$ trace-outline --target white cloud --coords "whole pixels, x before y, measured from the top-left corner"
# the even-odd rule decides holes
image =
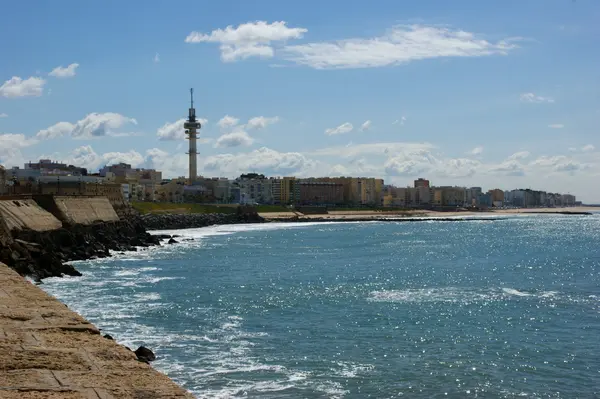
[[[159,63],[160,61],[160,57],[158,52],[156,52],[153,60],[154,63]]]
[[[515,153],[508,157],[507,160],[511,161],[514,160],[521,160],[529,157],[530,156],[530,152],[526,151],[521,151],[516,153]]]
[[[353,126],[351,123],[347,122],[334,128],[330,128],[325,130],[325,134],[328,135],[332,135],[343,134],[351,132],[353,130]]]
[[[444,158],[434,155],[429,149],[416,147],[412,149],[403,149],[390,156],[384,164],[385,174],[389,176],[394,176],[415,177],[419,175],[428,174],[446,178],[461,178],[473,176],[482,164],[478,161],[464,158]]]
[[[260,116],[252,118],[251,118],[246,125],[246,128],[251,129],[262,129],[267,127],[268,125],[273,124],[279,121],[279,117],[275,116],[276,117],[269,117]]]
[[[469,151],[469,154],[474,155],[478,155],[482,154],[483,150],[483,148],[482,146],[478,146]]]
[[[0,113],[0,118],[4,118],[8,117],[8,114],[4,113]]]
[[[581,148],[581,151],[584,152],[593,152],[595,150],[595,146],[591,144],[588,144]]]
[[[493,174],[497,174],[507,176],[525,176],[525,170],[524,166],[516,159],[508,159],[501,163],[497,165],[493,165],[488,168],[488,171]]]
[[[562,155],[556,156],[542,156],[531,162],[532,166],[556,172],[562,172],[571,173],[588,168],[590,165],[585,164],[578,161],[569,157]]]
[[[185,140],[185,130],[183,126],[186,120],[187,119],[183,118],[171,123],[167,122],[161,127],[157,131],[157,135],[160,141],[172,140]],[[203,127],[209,120],[201,118],[197,120],[199,121]]]
[[[27,96],[38,97],[42,95],[44,86],[47,83],[44,79],[36,77],[31,77],[25,80],[14,75],[13,77],[0,86],[0,95],[6,98],[27,97]]]
[[[548,125],[549,128],[556,129],[560,129],[564,128],[564,125],[562,124],[552,124]]]
[[[252,57],[272,58],[274,54],[274,50],[272,44],[278,42],[284,42],[290,39],[297,39],[302,37],[307,30],[303,28],[289,28],[284,21],[278,21],[271,23],[264,21],[257,21],[241,24],[236,27],[230,25],[223,29],[216,29],[209,34],[193,31],[185,39],[185,43],[198,43],[203,42],[216,43],[220,43],[221,57],[222,61],[227,62],[231,62]]]
[[[412,25],[408,26],[395,26],[382,36],[373,38],[356,38],[327,42],[321,42],[284,46],[283,55],[287,60],[303,65],[318,69],[333,69],[379,67],[401,64],[424,59],[444,57],[476,57],[494,55],[504,55],[518,47],[515,43],[520,38],[507,38],[494,43],[485,40],[482,36],[460,30],[454,30],[436,26]]]
[[[91,113],[81,120],[77,121],[75,124],[68,122],[60,122],[46,129],[42,130],[37,133],[37,137],[43,139],[48,139],[55,138],[67,135],[77,138],[91,138],[95,137],[123,135],[123,133],[115,132],[115,130],[125,125],[132,124],[136,126],[137,122],[135,119],[126,117],[117,113]]]
[[[329,157],[334,156],[350,158],[366,155],[374,155],[378,157],[390,156],[407,151],[429,150],[435,147],[431,144],[427,143],[393,142],[384,142],[380,143],[358,144],[357,145],[329,147],[320,149],[310,152],[311,155],[316,156],[322,156]]]
[[[406,120],[406,118],[407,117],[403,116],[398,120],[394,120],[396,121],[392,122],[392,125],[400,124],[401,126],[405,124]]]
[[[217,127],[218,126],[222,129],[230,128],[236,126],[239,122],[239,118],[236,118],[229,115],[225,115],[224,117],[220,119],[217,123]]]
[[[247,132],[240,130],[229,133],[223,135],[216,140],[215,146],[216,148],[223,147],[228,147],[249,146],[253,144],[254,140],[253,138],[249,136]]]
[[[66,67],[59,66],[53,69],[48,75],[51,76],[59,78],[65,78],[72,77],[76,75],[76,70],[80,64],[76,63],[72,63]]]
[[[318,162],[311,159],[300,153],[294,152],[281,152],[263,147],[247,153],[233,154],[221,154],[208,157],[205,161],[203,166],[205,170],[209,171],[214,174],[218,174],[230,176],[234,176],[254,170],[273,175],[283,174],[288,175],[293,174],[299,176],[307,176],[318,167]]]
[[[535,93],[524,93],[520,95],[520,101],[524,102],[533,103],[554,103],[554,99],[550,97],[539,96],[534,94]]]
[[[24,147],[29,147],[37,143],[36,139],[27,137],[22,134],[12,134],[9,133],[5,134],[0,134],[0,164],[4,164],[7,168],[14,166],[22,166],[25,161],[21,151]]]
[[[372,124],[373,123],[369,120],[367,120],[361,125],[360,130],[361,132],[368,131],[370,128]]]

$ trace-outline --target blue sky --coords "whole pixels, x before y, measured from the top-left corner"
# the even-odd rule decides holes
[[[195,88],[197,115],[207,120],[201,131],[199,170],[206,176],[233,176],[245,171],[304,176],[335,175],[378,176],[393,184],[406,185],[415,177],[429,177],[434,184],[469,185],[506,189],[524,187],[574,193],[587,202],[600,202],[600,186],[593,183],[600,175],[600,83],[598,72],[600,68],[600,3],[594,0],[483,1],[381,1],[369,3],[362,1],[247,2],[243,1],[176,1],[172,2],[106,1],[102,3],[3,1],[4,21],[0,29],[0,162],[8,167],[44,156],[96,169],[106,163],[122,161],[163,170],[167,176],[186,175],[187,162],[180,120],[187,115],[190,86]]]

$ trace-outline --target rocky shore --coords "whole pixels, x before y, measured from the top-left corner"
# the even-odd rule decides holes
[[[30,283],[0,262],[0,296],[2,304],[0,308],[0,398],[15,399],[67,398],[71,399],[100,398],[106,399],[159,398],[182,399],[195,397],[190,393],[178,386],[165,375],[153,369],[148,363],[157,357],[144,346],[134,351],[120,345],[108,335],[101,335],[98,328],[57,300]]]
[[[22,230],[11,232],[12,236],[0,243],[0,261],[6,264],[20,274],[30,276],[37,280],[49,277],[55,277],[64,275],[77,276],[82,275],[71,265],[64,262],[106,257],[110,256],[110,250],[117,251],[134,251],[138,247],[145,247],[159,244],[159,238],[153,236],[146,231],[146,227],[140,218],[132,216],[126,220],[115,222],[101,222],[90,225],[66,225],[59,229],[47,231]]]
[[[242,223],[262,223],[266,220],[260,216],[255,212],[245,212],[239,209],[236,213],[226,214],[217,213],[211,214],[147,214],[140,216],[145,227],[149,230],[172,230],[190,228],[199,228],[214,225],[239,224]]]

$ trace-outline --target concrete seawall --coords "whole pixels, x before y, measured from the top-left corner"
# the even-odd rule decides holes
[[[0,200],[0,218],[4,220],[7,231],[29,229],[36,231],[44,231],[55,230],[62,227],[62,223],[50,213],[43,209],[33,199],[16,200]]]
[[[122,399],[145,398],[149,399],[168,398],[174,399],[193,398],[191,394],[180,387],[163,374],[144,363],[138,361],[134,353],[111,340],[102,337],[96,327],[53,297],[47,294],[21,277],[17,273],[0,263],[0,398],[13,399],[47,398],[86,399]]]

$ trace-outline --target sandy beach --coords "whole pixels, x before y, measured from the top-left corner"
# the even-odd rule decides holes
[[[508,209],[502,209],[490,211],[467,211],[445,212],[426,210],[390,211],[389,212],[368,210],[362,211],[330,211],[326,214],[309,215],[305,215],[295,212],[286,212],[260,213],[260,216],[268,220],[282,220],[298,218],[302,220],[329,220],[333,221],[340,220],[376,220],[388,218],[418,218],[422,217],[433,218],[438,217],[442,218],[462,216],[485,216],[496,215],[519,214],[531,214],[538,213],[542,214],[561,213],[574,213],[600,211],[600,208],[594,207],[572,207],[568,208],[530,208]]]

